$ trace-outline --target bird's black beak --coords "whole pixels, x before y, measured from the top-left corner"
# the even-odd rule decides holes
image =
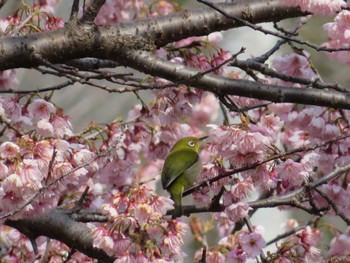
[[[205,137],[200,137],[199,140],[202,141],[208,138],[210,136],[203,136]]]

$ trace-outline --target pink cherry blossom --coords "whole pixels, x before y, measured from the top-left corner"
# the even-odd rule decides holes
[[[330,22],[323,25],[323,28],[326,32],[327,33],[330,40],[337,40],[341,43],[348,45],[348,44],[350,37],[350,11],[346,10],[343,10],[335,17],[334,22]]]
[[[346,51],[341,51],[331,52],[327,54],[331,59],[341,62],[347,65],[350,65],[350,51]],[[344,47],[344,43],[343,43],[339,40],[330,40],[322,45],[326,46],[325,47],[337,50],[338,49],[345,47],[347,47],[347,43]]]
[[[41,0],[40,3],[40,9],[43,11],[48,12],[53,14],[54,13],[54,9],[57,3],[57,0]]]
[[[237,202],[239,203],[234,203],[231,205],[225,208],[225,212],[228,218],[234,222],[236,222],[247,216],[249,211],[253,209],[246,203],[242,202]]]
[[[106,229],[102,227],[97,227],[93,229],[92,228],[93,242],[93,246],[97,248],[99,248],[105,251],[110,256],[114,254],[113,248],[114,246],[114,242],[111,236],[109,236],[107,229]]]
[[[56,113],[56,109],[54,105],[51,103],[45,100],[41,99],[38,99],[29,104],[27,109],[30,115],[31,114],[35,119],[39,120],[44,119],[48,120],[50,118],[51,114],[55,114]]]
[[[174,209],[174,203],[172,199],[166,197],[158,196],[153,198],[155,199],[154,200],[151,205],[153,212],[158,213],[161,215],[165,215],[166,214],[168,210]]]
[[[9,97],[10,98],[4,97],[0,97],[0,101],[2,105],[3,111],[4,109],[6,116],[16,122],[19,121],[20,117],[22,116],[21,112],[22,110],[22,106],[18,103],[17,99]]]
[[[164,237],[163,242],[164,246],[168,249],[174,253],[179,255],[181,252],[181,246],[183,243],[183,241],[180,235],[181,234],[175,234],[171,232],[167,232],[169,233]]]
[[[260,234],[256,233],[245,233],[240,236],[240,240],[242,245],[243,250],[246,252],[248,257],[253,258],[259,255],[264,247],[266,246],[266,242],[265,241]]]
[[[129,237],[124,236],[122,233],[115,234],[117,235],[113,237],[114,241],[114,246],[113,251],[119,256],[123,255],[127,251],[129,250],[132,243],[132,242]]]
[[[152,214],[153,210],[150,205],[141,203],[135,207],[135,211],[134,213],[135,219],[139,220],[138,221],[138,222],[142,228],[145,226]]]
[[[17,156],[20,152],[20,147],[14,143],[10,142],[5,142],[0,145],[0,157],[4,159],[11,159]]]
[[[310,12],[315,14],[326,15],[331,15],[341,10],[342,7],[346,7],[346,3],[344,1],[340,0],[285,0],[285,3],[289,5],[298,6],[300,7],[302,11]]]
[[[211,263],[223,263],[227,262],[224,255],[218,251],[213,251],[215,252],[209,252],[207,256],[206,257],[206,262]]]
[[[245,135],[241,137],[241,140],[237,142],[237,147],[235,150],[244,155],[246,155],[252,153],[260,153],[264,151],[265,149],[265,145],[267,145],[269,140],[260,133],[246,133]]]
[[[188,37],[190,38],[186,38],[179,41],[175,42],[174,46],[177,47],[184,47],[189,45],[196,41],[200,41],[204,39],[201,37]]]
[[[138,8],[136,4],[135,6],[129,1],[123,0],[119,1],[107,0],[100,10],[95,20],[95,23],[99,25],[109,25],[117,23],[122,21],[127,20],[130,18],[130,12],[132,8],[136,8],[135,9],[136,12]],[[136,3],[139,1],[135,1]]]
[[[202,54],[198,54],[200,55],[191,55],[189,59],[187,61],[187,65],[191,67],[197,68],[203,71],[206,71],[212,68],[212,67],[206,56]]]
[[[348,228],[345,232],[344,234],[339,234],[335,237],[333,238],[331,242],[329,252],[328,250],[327,256],[328,258],[335,257],[338,259],[342,259],[340,258],[346,259],[348,258],[350,249],[350,228]]]
[[[138,254],[137,252],[136,258],[135,256],[136,263],[148,263],[149,261],[146,255],[146,254],[141,251],[140,250]]]
[[[230,53],[227,51],[221,50],[219,54],[215,55],[212,59],[210,63],[212,67],[217,67],[215,66],[223,65],[219,69],[215,71],[216,74],[227,75],[229,72],[227,68],[228,64],[222,65],[222,63],[223,63],[232,57]]]
[[[35,128],[36,133],[45,137],[50,137],[54,135],[54,128],[50,122],[47,119],[43,119],[37,122],[36,130]]]
[[[25,182],[26,186],[33,185],[35,191],[41,188],[43,179],[47,176],[48,172],[48,167],[49,163],[47,161],[45,166],[42,164],[44,163],[37,160],[25,159],[23,161],[21,172],[21,177]]]
[[[223,39],[223,34],[220,32],[212,32],[214,33],[210,33],[207,37],[208,41],[209,41],[216,44],[220,43]]]
[[[311,68],[308,59],[304,56],[303,56],[296,54],[290,54],[288,55],[280,56],[274,58],[272,63],[274,68],[278,71],[284,74],[291,76],[309,79],[311,80],[317,78],[318,76]]]
[[[247,255],[243,249],[237,246],[235,246],[233,250],[230,251],[226,254],[227,262],[233,262],[242,263],[247,262]]]
[[[68,137],[73,135],[72,126],[68,118],[63,116],[54,115],[51,121],[50,121],[51,123],[54,128],[54,133],[57,137],[58,138],[64,138],[65,136],[69,136]]]
[[[284,121],[281,121],[280,117],[272,114],[268,115],[266,115],[261,117],[259,122],[256,125],[252,124],[249,125],[252,132],[258,132],[265,136],[271,137],[272,141],[276,141],[281,129],[284,125]]]
[[[8,174],[9,170],[7,166],[5,165],[3,161],[0,161],[0,180],[2,180],[6,178]]]
[[[237,180],[235,181],[230,190],[229,193],[231,197],[233,202],[236,202],[247,197],[254,189],[254,186],[251,178],[247,178],[249,179],[241,180],[243,181]]]
[[[0,90],[10,90],[15,89],[18,85],[19,82],[17,78],[16,77],[16,70],[12,69],[10,70],[0,71]]]
[[[51,160],[54,152],[54,148],[53,145],[51,145],[49,141],[42,140],[42,141],[37,142],[33,147],[33,153],[46,160]]]
[[[213,94],[209,93],[203,96],[201,102],[193,107],[193,116],[192,120],[193,126],[200,126],[205,125],[205,124],[214,122],[217,118],[218,116],[217,111],[219,108],[219,103],[217,99]]]
[[[289,159],[277,167],[276,166],[276,171],[282,180],[282,184],[284,188],[289,188],[295,186],[299,186],[304,183],[307,179],[309,175],[305,170],[302,164],[300,163],[294,162],[293,160]]]
[[[344,47],[348,47],[349,43],[350,35],[350,11],[346,10],[343,10],[335,17],[334,22],[324,24],[323,28],[328,35],[328,41],[323,45],[327,47],[335,49]],[[326,54],[331,58],[337,60],[346,64],[350,64],[350,51],[340,51],[338,52],[333,52]]]

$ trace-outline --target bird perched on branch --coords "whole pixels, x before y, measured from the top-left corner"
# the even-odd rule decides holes
[[[179,217],[183,214],[182,207],[182,198],[183,192],[189,189],[196,183],[199,178],[202,167],[202,163],[199,156],[200,147],[203,140],[209,136],[199,138],[195,137],[186,137],[177,141],[166,158],[162,171],[161,180],[163,188],[169,192],[174,203],[175,211],[174,209],[173,218]]]

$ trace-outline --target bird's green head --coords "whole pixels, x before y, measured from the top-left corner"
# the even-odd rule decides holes
[[[195,137],[186,137],[181,139],[177,141],[173,147],[172,146],[171,152],[182,150],[192,150],[198,153],[201,145],[201,142],[207,138],[209,137],[207,136],[204,137],[199,138]]]

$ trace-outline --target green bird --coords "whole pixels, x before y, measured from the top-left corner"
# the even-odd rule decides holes
[[[196,183],[199,178],[202,167],[202,163],[199,156],[201,142],[209,136],[199,138],[195,137],[186,137],[181,139],[174,144],[164,163],[161,178],[163,188],[169,192],[174,203],[175,211],[174,209],[173,218],[179,217],[183,214],[182,207],[182,198],[183,192],[189,189]]]

